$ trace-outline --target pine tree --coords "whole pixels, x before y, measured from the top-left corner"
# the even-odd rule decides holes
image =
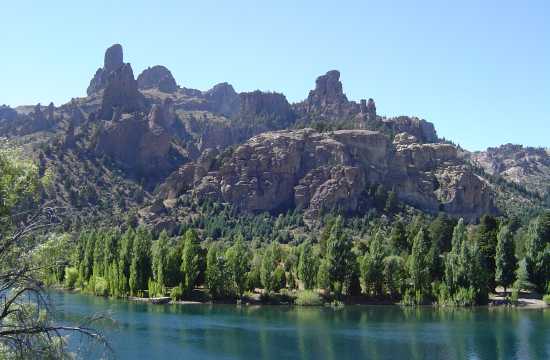
[[[450,251],[452,244],[452,238],[454,226],[456,225],[456,221],[450,219],[448,215],[444,213],[440,213],[436,218],[429,226],[429,234],[433,242],[437,245],[440,252],[443,253]]]
[[[489,215],[483,215],[480,220],[480,225],[478,226],[476,240],[479,245],[479,247],[482,257],[483,265],[487,272],[489,279],[488,285],[490,290],[493,290],[495,286],[495,258],[497,242],[498,224],[495,218]]]
[[[496,270],[495,273],[495,279],[496,283],[502,285],[506,295],[506,289],[514,282],[515,272],[517,265],[517,260],[514,251],[515,251],[514,247],[513,236],[508,226],[503,226],[500,230],[497,237],[497,245],[495,259]]]

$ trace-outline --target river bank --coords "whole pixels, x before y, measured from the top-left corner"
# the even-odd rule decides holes
[[[334,307],[360,305],[369,306],[407,306],[399,302],[392,301],[388,299],[374,299],[361,296],[346,297],[339,300],[322,293],[317,293],[320,301],[316,301],[304,304],[296,304],[297,294],[300,292],[287,292],[283,294],[267,294],[259,292],[247,294],[240,299],[230,299],[212,300],[208,298],[203,289],[194,289],[194,295],[191,299],[183,300],[174,300],[167,296],[155,297],[141,297],[131,296],[117,299],[131,302],[146,303],[154,305],[190,305],[221,304],[252,305],[259,306],[264,305],[275,306],[304,306],[317,307],[330,306]],[[520,292],[520,296],[517,301],[513,303],[501,292],[497,292],[489,295],[489,303],[485,305],[469,306],[464,308],[485,308],[506,307],[522,309],[541,309],[550,308],[542,299],[531,293],[525,292]],[[93,294],[89,294],[78,289],[67,289],[56,286],[55,290],[92,296],[98,296]],[[455,306],[432,304],[420,305],[423,307],[458,307]],[[109,297],[99,296],[105,298],[110,299]]]

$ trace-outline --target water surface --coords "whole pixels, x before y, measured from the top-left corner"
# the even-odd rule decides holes
[[[96,313],[109,313],[113,321],[102,323],[100,327],[110,342],[118,359],[389,359],[550,359],[550,310],[505,309],[501,308],[456,309],[408,308],[393,306],[349,306],[342,309],[275,306],[198,305],[153,305],[106,299],[78,294],[54,293],[52,297],[65,322],[76,322],[80,317]],[[91,350],[86,357],[91,359],[100,356]]]

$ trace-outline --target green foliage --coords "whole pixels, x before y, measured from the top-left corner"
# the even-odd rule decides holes
[[[183,288],[180,284],[179,286],[173,287],[170,291],[170,298],[174,301],[181,300],[183,296],[184,290],[183,292]]]
[[[77,282],[78,278],[78,270],[74,267],[66,267],[65,270],[64,283],[65,287],[69,289],[73,289],[75,286]]]
[[[451,298],[449,301],[459,304],[463,304],[470,300],[470,295],[473,290],[474,294],[474,302],[478,304],[486,303],[488,299],[487,286],[487,271],[484,265],[483,256],[480,251],[476,240],[470,241],[467,235],[466,228],[461,218],[453,231],[452,248],[445,258],[445,282],[448,288]]]
[[[320,263],[320,264],[317,275],[317,286],[321,289],[330,289],[331,280],[330,279],[330,264],[328,260],[326,259],[322,259]]]
[[[161,289],[165,288],[167,285],[168,268],[168,264],[169,256],[168,258],[169,248],[169,240],[168,235],[166,231],[162,231],[157,241],[153,243],[152,250],[152,272],[154,281],[159,285]]]
[[[207,256],[206,277],[206,285],[210,292],[210,295],[215,299],[220,299],[228,297],[232,294],[231,278],[230,271],[222,250],[217,246],[211,246],[208,250]]]
[[[319,306],[323,305],[323,302],[321,298],[318,293],[310,290],[305,290],[303,291],[299,291],[294,302],[294,304],[301,306]]]
[[[242,296],[246,289],[247,279],[247,274],[250,269],[250,252],[244,242],[242,235],[239,235],[232,246],[226,251],[226,256],[234,288],[238,296]]]
[[[550,305],[550,294],[546,295],[543,296],[543,301],[544,301],[546,305]]]
[[[368,295],[379,297],[383,295],[384,273],[384,259],[385,255],[382,243],[382,233],[379,231],[370,242],[367,253],[360,259],[360,278],[364,292]]]
[[[480,224],[477,228],[476,237],[476,241],[478,244],[480,252],[482,256],[483,266],[487,274],[489,290],[493,290],[495,286],[495,258],[497,243],[498,224],[495,218],[488,215],[483,215],[480,220]]]
[[[130,272],[129,281],[130,293],[135,296],[140,290],[142,291],[148,288],[148,280],[151,275],[151,249],[152,235],[145,227],[138,227],[133,243],[132,254],[132,260],[130,266]]]
[[[183,275],[183,287],[185,292],[188,293],[192,291],[199,275],[200,269],[200,255],[201,255],[197,232],[189,228],[185,234],[184,246],[183,249],[181,267],[181,271]]]
[[[429,252],[431,245],[431,241],[423,228],[420,228],[414,239],[411,254],[408,260],[408,268],[411,284],[412,282],[412,291],[414,295],[415,302],[419,304],[427,301],[431,295],[431,278],[430,269],[432,264],[430,259]]]
[[[517,265],[517,260],[514,251],[514,247],[513,236],[508,226],[503,226],[500,230],[497,237],[497,244],[495,256],[495,279],[496,283],[504,287],[505,290],[514,282],[515,272]]]
[[[389,294],[390,298],[396,299],[403,293],[406,285],[406,265],[405,261],[402,257],[395,255],[384,257],[383,262],[383,279],[387,293]]]
[[[277,280],[274,275],[280,260],[281,254],[280,246],[276,243],[272,243],[265,251],[262,258],[260,273],[261,282],[265,290],[269,292],[277,290],[278,285]]]
[[[338,295],[343,294],[350,285],[354,267],[356,261],[355,256],[352,251],[352,243],[350,237],[344,233],[343,226],[343,221],[342,217],[338,217],[331,229],[329,237],[327,241],[326,258],[328,262],[330,284],[332,292],[333,291]]]
[[[271,290],[276,291],[280,291],[280,290],[285,288],[286,286],[286,274],[283,267],[279,266],[275,269],[275,270],[273,274],[273,282]]]
[[[533,284],[539,293],[544,293],[547,282],[550,277],[550,211],[547,211],[532,222],[529,226],[527,234],[525,259],[527,272],[529,276],[529,282]]]
[[[108,284],[105,278],[101,277],[97,276],[99,277],[94,277],[93,283],[94,283],[93,293],[97,296],[107,296],[109,295],[108,288]]]
[[[298,277],[302,282],[305,289],[312,289],[315,287],[316,281],[319,265],[318,257],[314,253],[313,246],[308,242],[300,246],[300,251],[298,267]]]

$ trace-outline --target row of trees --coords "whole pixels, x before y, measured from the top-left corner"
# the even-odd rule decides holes
[[[196,287],[205,287],[213,298],[241,297],[247,291],[262,288],[269,293],[297,289],[321,289],[335,297],[364,295],[372,299],[387,299],[412,304],[437,302],[441,304],[467,305],[487,303],[490,292],[498,285],[508,288],[532,288],[543,294],[550,278],[550,213],[544,213],[523,228],[509,221],[500,221],[490,216],[483,216],[478,226],[467,226],[462,220],[456,221],[442,215],[429,222],[418,216],[406,225],[398,220],[386,227],[380,226],[365,236],[354,235],[342,217],[334,217],[329,220],[317,239],[308,239],[298,245],[267,241],[255,249],[239,232],[226,241],[200,241],[200,229],[187,229],[181,237],[170,238],[164,231],[156,240],[146,227],[129,228],[122,234],[115,229],[94,231],[81,233],[69,266],[61,276],[69,287],[75,286],[102,295],[121,296],[155,296],[170,295],[175,298],[190,297]]]

